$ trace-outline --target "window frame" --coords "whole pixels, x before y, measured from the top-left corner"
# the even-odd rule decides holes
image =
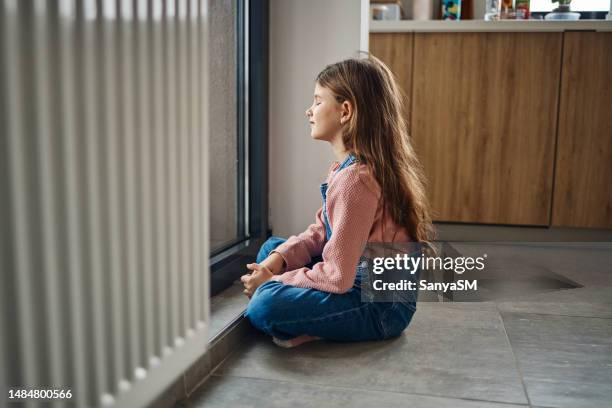
[[[246,0],[237,0],[236,27],[237,55],[237,88],[238,169],[237,174],[238,197],[237,238],[210,253],[211,283],[210,287],[212,296],[228,287],[245,272],[244,264],[253,261],[259,247],[270,234],[268,221],[268,42],[269,0],[260,0],[253,2]]]

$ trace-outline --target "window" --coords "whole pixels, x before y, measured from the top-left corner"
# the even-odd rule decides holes
[[[268,232],[267,217],[267,189],[268,45],[268,0],[207,0],[209,13],[209,65],[210,177],[210,201],[211,289],[213,296],[245,272],[246,259],[253,261],[253,254],[265,239]]]
[[[209,93],[210,145],[210,228],[211,250],[214,254],[245,239],[247,233],[244,223],[246,208],[244,200],[244,155],[243,142],[245,134],[240,118],[245,93],[241,88],[245,82],[238,76],[243,72],[244,58],[239,53],[244,34],[241,30],[243,26],[240,20],[244,18],[244,14],[239,12],[244,2],[232,0],[209,0],[210,26],[210,41],[209,46],[210,62]]]

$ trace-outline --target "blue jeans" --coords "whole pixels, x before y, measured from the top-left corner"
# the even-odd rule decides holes
[[[355,283],[349,291],[343,294],[335,294],[308,288],[298,288],[275,281],[268,281],[258,287],[250,300],[245,315],[256,328],[271,336],[286,340],[305,334],[337,341],[357,341],[380,340],[399,336],[410,322],[416,309],[415,303],[391,302],[361,302],[361,275],[358,267]],[[286,240],[276,237],[271,237],[262,246],[258,254],[256,262],[261,262],[279,245]]]

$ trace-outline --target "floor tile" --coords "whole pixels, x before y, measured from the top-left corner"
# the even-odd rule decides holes
[[[252,407],[367,407],[380,406],[384,407],[439,408],[505,408],[522,407],[526,405],[502,404],[479,401],[455,399],[391,392],[374,391],[337,387],[303,384],[248,378],[213,376],[197,394],[192,397],[187,407],[191,408],[210,407],[221,408]]]
[[[612,399],[612,324],[612,319],[589,318],[503,312],[502,315],[511,344],[520,367],[531,403],[538,406],[565,407],[607,407]]]
[[[602,287],[588,287],[565,290],[525,297],[518,301],[506,302],[499,302],[497,306],[501,312],[514,312],[548,314],[581,317],[589,317],[612,318],[612,286]]]

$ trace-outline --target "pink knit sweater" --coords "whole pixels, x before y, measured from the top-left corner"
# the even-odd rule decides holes
[[[282,256],[286,263],[286,272],[275,276],[271,279],[296,287],[312,288],[331,293],[345,293],[352,287],[355,279],[357,265],[367,242],[407,242],[411,240],[403,227],[398,227],[388,215],[384,221],[380,201],[381,189],[374,177],[368,173],[364,165],[356,163],[335,173],[333,172],[340,165],[336,162],[330,169],[328,176],[327,205],[328,220],[332,231],[331,239],[326,243],[322,208],[318,210],[315,222],[299,235],[293,236],[274,250]],[[314,257],[322,255],[323,261],[314,265],[312,269],[304,267]]]

